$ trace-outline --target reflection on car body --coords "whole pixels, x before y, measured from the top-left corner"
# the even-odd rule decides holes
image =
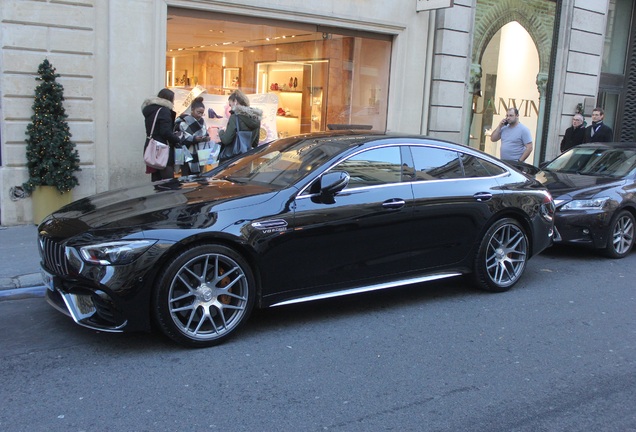
[[[480,288],[492,291],[507,291],[523,276],[527,261],[552,243],[554,202],[545,188],[493,157],[468,147],[425,137],[344,131],[303,135],[282,139],[255,149],[200,176],[175,179],[100,194],[74,202],[45,219],[38,229],[43,271],[52,276],[47,301],[82,325],[105,331],[148,330],[153,322],[170,338],[185,345],[199,347],[217,344],[235,333],[254,309],[381,289],[466,274]]]

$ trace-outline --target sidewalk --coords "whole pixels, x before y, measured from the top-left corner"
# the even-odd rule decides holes
[[[0,300],[13,299],[24,297],[43,296],[44,289],[39,266],[40,259],[37,244],[37,227],[32,224],[6,227],[0,225]]]

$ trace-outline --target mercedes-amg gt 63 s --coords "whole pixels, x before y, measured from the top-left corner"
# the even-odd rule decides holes
[[[43,277],[48,287],[46,300],[79,324],[97,330],[114,332],[159,329],[174,341],[190,347],[210,346],[226,340],[242,326],[254,308],[263,308],[395,287],[464,275],[482,289],[499,292],[508,290],[521,278],[528,260],[552,244],[554,201],[543,185],[490,156],[469,147],[425,137],[354,131],[339,131],[295,136],[268,143],[199,176],[183,177],[102,193],[76,201],[47,217],[39,226],[39,244]]]

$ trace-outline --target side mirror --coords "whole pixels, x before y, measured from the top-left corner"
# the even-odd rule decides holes
[[[348,184],[351,176],[346,172],[342,171],[337,171],[335,172],[330,172],[323,175],[320,179],[320,190],[318,196],[319,201],[326,204],[331,204],[335,203],[334,198],[336,194],[344,189]]]

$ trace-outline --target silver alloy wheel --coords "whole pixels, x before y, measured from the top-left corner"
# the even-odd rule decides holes
[[[621,255],[625,254],[630,251],[634,240],[634,225],[633,218],[628,213],[624,213],[619,217],[614,225],[612,236],[612,242],[614,251],[618,254]]]
[[[528,246],[526,236],[518,225],[510,223],[506,223],[497,228],[490,238],[488,244],[486,254],[486,270],[489,277],[498,287],[507,287],[513,285],[522,275],[527,259],[527,250]]]
[[[241,266],[231,258],[222,254],[211,253],[197,256],[184,264],[177,272],[170,285],[168,293],[168,307],[171,318],[178,330],[188,338],[200,341],[208,341],[221,338],[231,332],[242,320],[246,312],[249,294],[247,278]]]

